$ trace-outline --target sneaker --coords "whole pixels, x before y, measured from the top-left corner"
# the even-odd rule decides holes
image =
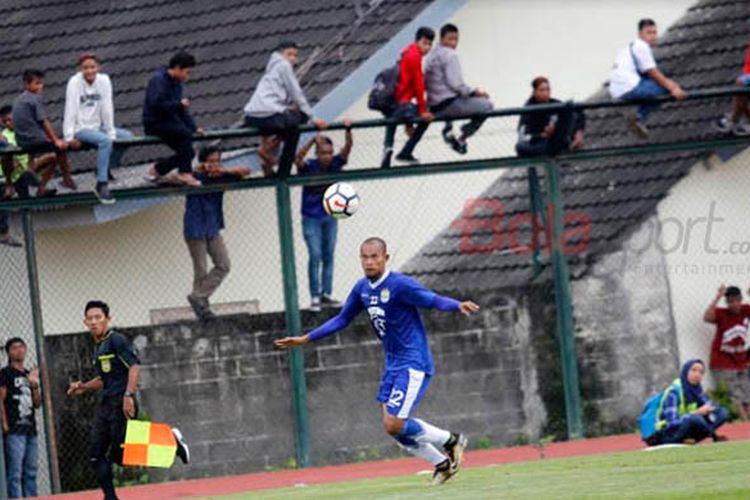
[[[205,322],[212,321],[217,319],[217,315],[212,311],[208,308],[204,308],[202,315],[199,317],[200,321]]]
[[[734,128],[736,124],[732,121],[730,115],[726,114],[721,117],[716,119],[712,123],[713,128],[719,132],[724,133],[729,133]]]
[[[188,464],[190,459],[189,447],[185,441],[183,436],[179,429],[175,428],[172,428],[172,432],[175,438],[177,446],[176,452],[176,456],[180,458],[184,464]]]
[[[322,307],[333,308],[339,308],[343,305],[338,301],[328,295],[323,295],[321,300],[320,303]]]
[[[97,183],[95,190],[95,194],[99,200],[103,204],[111,204],[115,203],[115,199],[112,195],[108,187],[108,183]]]
[[[733,126],[731,131],[735,136],[739,136],[743,137],[746,136],[750,136],[750,123],[738,123]]]
[[[441,485],[450,479],[455,473],[452,469],[450,460],[446,459],[445,461],[437,465],[433,474],[431,484],[432,486],[436,486]]]
[[[401,153],[396,156],[396,159],[402,162],[404,162],[412,164],[418,164],[419,160],[411,154],[407,154]]]
[[[462,464],[464,453],[464,451],[468,444],[468,440],[464,434],[451,433],[451,436],[447,443],[444,445],[444,449],[449,458],[451,469],[454,474],[458,472]]]
[[[467,142],[463,141],[459,138],[457,141],[457,147],[453,149],[460,154],[463,155],[467,154],[468,150],[468,147]]]
[[[451,132],[442,135],[444,140],[454,151],[461,153],[461,144],[456,136]]]
[[[628,115],[628,124],[632,131],[642,139],[647,139],[649,136],[649,130],[643,122],[638,118],[636,114]]]
[[[321,310],[321,298],[319,297],[313,297],[311,300],[310,311],[315,312],[320,312]]]
[[[205,316],[208,309],[200,300],[196,298],[191,295],[187,295],[187,300],[191,307],[195,315],[199,320],[203,320]]]
[[[393,149],[391,148],[386,148],[383,154],[383,158],[381,162],[381,168],[390,168],[391,164],[391,160],[393,153]]]
[[[729,441],[729,438],[725,435],[715,435],[713,438],[714,442],[725,442]]]

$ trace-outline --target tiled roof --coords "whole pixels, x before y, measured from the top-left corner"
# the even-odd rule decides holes
[[[569,161],[561,165],[562,193],[565,212],[585,212],[592,220],[591,242],[584,253],[568,258],[574,275],[584,272],[590,262],[600,256],[615,249],[619,241],[654,212],[658,203],[701,157],[700,153],[682,153],[622,157],[596,161]],[[654,53],[660,68],[689,91],[731,84],[741,72],[750,34],[750,3],[742,0],[704,0],[697,3],[665,33]],[[500,250],[486,253],[466,253],[459,250],[461,230],[454,227],[443,231],[401,269],[421,280],[428,286],[440,290],[469,290],[524,286],[536,275],[530,256],[511,252],[502,244]],[[708,124],[730,106],[728,97],[665,105],[650,118],[651,140],[661,142],[707,139],[718,135]],[[591,149],[633,145],[633,134],[628,131],[624,118],[625,107],[588,111],[586,143]],[[513,171],[499,178],[484,193],[482,197],[503,201],[505,212],[505,224],[514,213],[530,211],[526,171]],[[596,101],[607,98],[603,89],[590,99]],[[527,232],[517,237],[520,242],[529,242]]]
[[[167,62],[174,52],[184,48],[196,56],[199,63],[186,87],[193,104],[192,111],[199,125],[209,128],[227,127],[241,120],[241,111],[262,74],[270,53],[281,40],[294,39],[301,45],[301,84],[313,104],[331,90],[429,4],[431,0],[324,0],[308,1],[286,0],[144,0],[102,1],[76,0],[31,2],[18,0],[4,0],[0,7],[0,103],[10,102],[22,89],[21,72],[32,66],[46,71],[45,101],[48,113],[59,130],[61,124],[66,81],[74,72],[78,55],[85,51],[95,51],[105,63],[103,69],[113,80],[117,124],[141,134],[141,111],[146,83],[154,70]]]

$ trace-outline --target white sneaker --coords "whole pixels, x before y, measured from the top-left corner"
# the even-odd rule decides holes
[[[750,136],[750,124],[746,122],[741,122],[734,125],[731,130],[733,135],[742,137],[746,136]]]
[[[726,114],[721,117],[713,121],[712,125],[714,129],[722,133],[728,133],[734,129],[737,125],[731,119],[731,115]]]
[[[175,438],[177,445],[176,455],[181,459],[184,464],[188,464],[190,459],[190,455],[189,448],[180,430],[176,428],[172,428],[172,432]]]
[[[319,297],[312,297],[311,301],[310,310],[310,311],[315,312],[320,312],[321,310],[321,298]]]

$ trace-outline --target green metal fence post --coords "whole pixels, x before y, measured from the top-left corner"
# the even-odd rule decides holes
[[[553,161],[548,161],[545,166],[550,202],[550,213],[547,219],[551,228],[549,241],[554,277],[557,323],[557,327],[560,346],[568,438],[577,439],[583,437],[583,430],[579,383],[572,310],[572,300],[567,259],[560,247],[564,229],[563,216],[563,207],[558,165]]]
[[[297,336],[301,334],[301,325],[298,300],[294,250],[293,228],[290,197],[290,188],[285,179],[280,179],[276,185],[277,212],[281,253],[281,258],[287,334],[291,336]],[[289,368],[292,387],[295,430],[296,459],[298,467],[306,467],[310,465],[309,430],[307,399],[304,369],[304,359],[302,348],[292,348],[289,353]]]
[[[535,166],[532,166],[527,169],[527,178],[529,186],[530,206],[530,211],[532,218],[532,261],[534,268],[534,277],[542,272],[542,260],[541,256],[542,250],[539,240],[540,227],[546,227],[545,219],[544,204],[538,174]]]
[[[49,472],[52,492],[57,493],[61,492],[56,435],[48,369],[45,357],[43,321],[40,296],[33,224],[31,211],[25,209],[21,213],[27,264],[27,269],[34,336],[36,345],[37,361],[40,373],[40,387],[43,397],[43,415],[45,430]]]

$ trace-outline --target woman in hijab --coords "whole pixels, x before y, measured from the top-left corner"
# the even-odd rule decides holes
[[[675,443],[694,444],[708,437],[712,438],[716,441],[725,441],[727,437],[716,434],[716,430],[724,423],[728,415],[727,410],[711,401],[705,393],[701,385],[705,371],[705,364],[699,359],[691,359],[683,365],[680,376],[667,390],[662,403],[662,411],[660,416],[665,425],[660,433],[659,444],[670,444]]]

